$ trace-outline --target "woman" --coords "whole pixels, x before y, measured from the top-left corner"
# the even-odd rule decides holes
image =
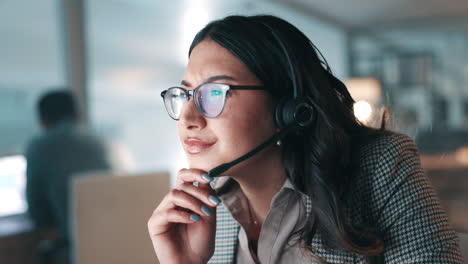
[[[172,118],[178,120],[179,137],[187,156],[190,169],[179,170],[175,189],[170,192],[157,207],[147,224],[155,251],[161,263],[314,263],[379,263],[462,263],[455,233],[450,227],[431,186],[422,171],[415,143],[406,136],[367,127],[356,120],[352,110],[354,102],[344,85],[333,76],[327,64],[320,60],[313,45],[302,32],[284,20],[271,16],[230,16],[209,24],[197,34],[190,48],[188,65],[180,87],[170,88],[162,93],[167,111]],[[288,131],[276,144],[272,144],[248,159],[230,168],[214,181],[210,174],[211,169],[240,157],[281,131]],[[283,122],[282,114],[292,98],[299,102],[296,116],[306,115],[293,122]]]

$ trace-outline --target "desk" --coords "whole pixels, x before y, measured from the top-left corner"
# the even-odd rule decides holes
[[[38,238],[33,228],[33,225],[29,218],[24,213],[19,215],[0,217],[0,263],[17,264],[38,264],[40,259],[37,250]]]

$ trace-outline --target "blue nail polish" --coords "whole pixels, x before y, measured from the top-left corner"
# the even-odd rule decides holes
[[[192,214],[190,217],[191,220],[195,222],[199,221],[200,219],[200,217],[198,215]]]
[[[218,204],[222,202],[216,197],[216,196],[210,195],[208,199],[210,199],[208,200],[214,204],[214,205],[218,205]]]
[[[204,174],[201,174],[201,177],[205,180],[209,182],[211,182],[213,179],[214,178],[210,176],[206,173],[202,173]]]
[[[202,212],[207,216],[210,216],[212,214],[211,211],[207,206],[203,205],[201,207]]]

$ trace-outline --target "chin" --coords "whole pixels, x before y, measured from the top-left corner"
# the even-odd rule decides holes
[[[194,156],[189,154],[187,157],[189,168],[193,168],[202,170],[207,172],[212,169],[224,163],[226,163],[218,159],[215,159],[215,160],[209,157],[198,156]]]

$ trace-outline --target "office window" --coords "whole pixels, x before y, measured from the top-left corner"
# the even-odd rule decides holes
[[[24,212],[25,208],[24,197],[24,173],[25,163],[21,155],[29,139],[39,131],[36,119],[35,105],[38,98],[45,91],[52,88],[61,87],[65,84],[64,67],[62,57],[62,46],[60,33],[57,0],[44,0],[40,1],[24,0],[3,0],[0,4],[0,65],[0,192],[0,215]]]

